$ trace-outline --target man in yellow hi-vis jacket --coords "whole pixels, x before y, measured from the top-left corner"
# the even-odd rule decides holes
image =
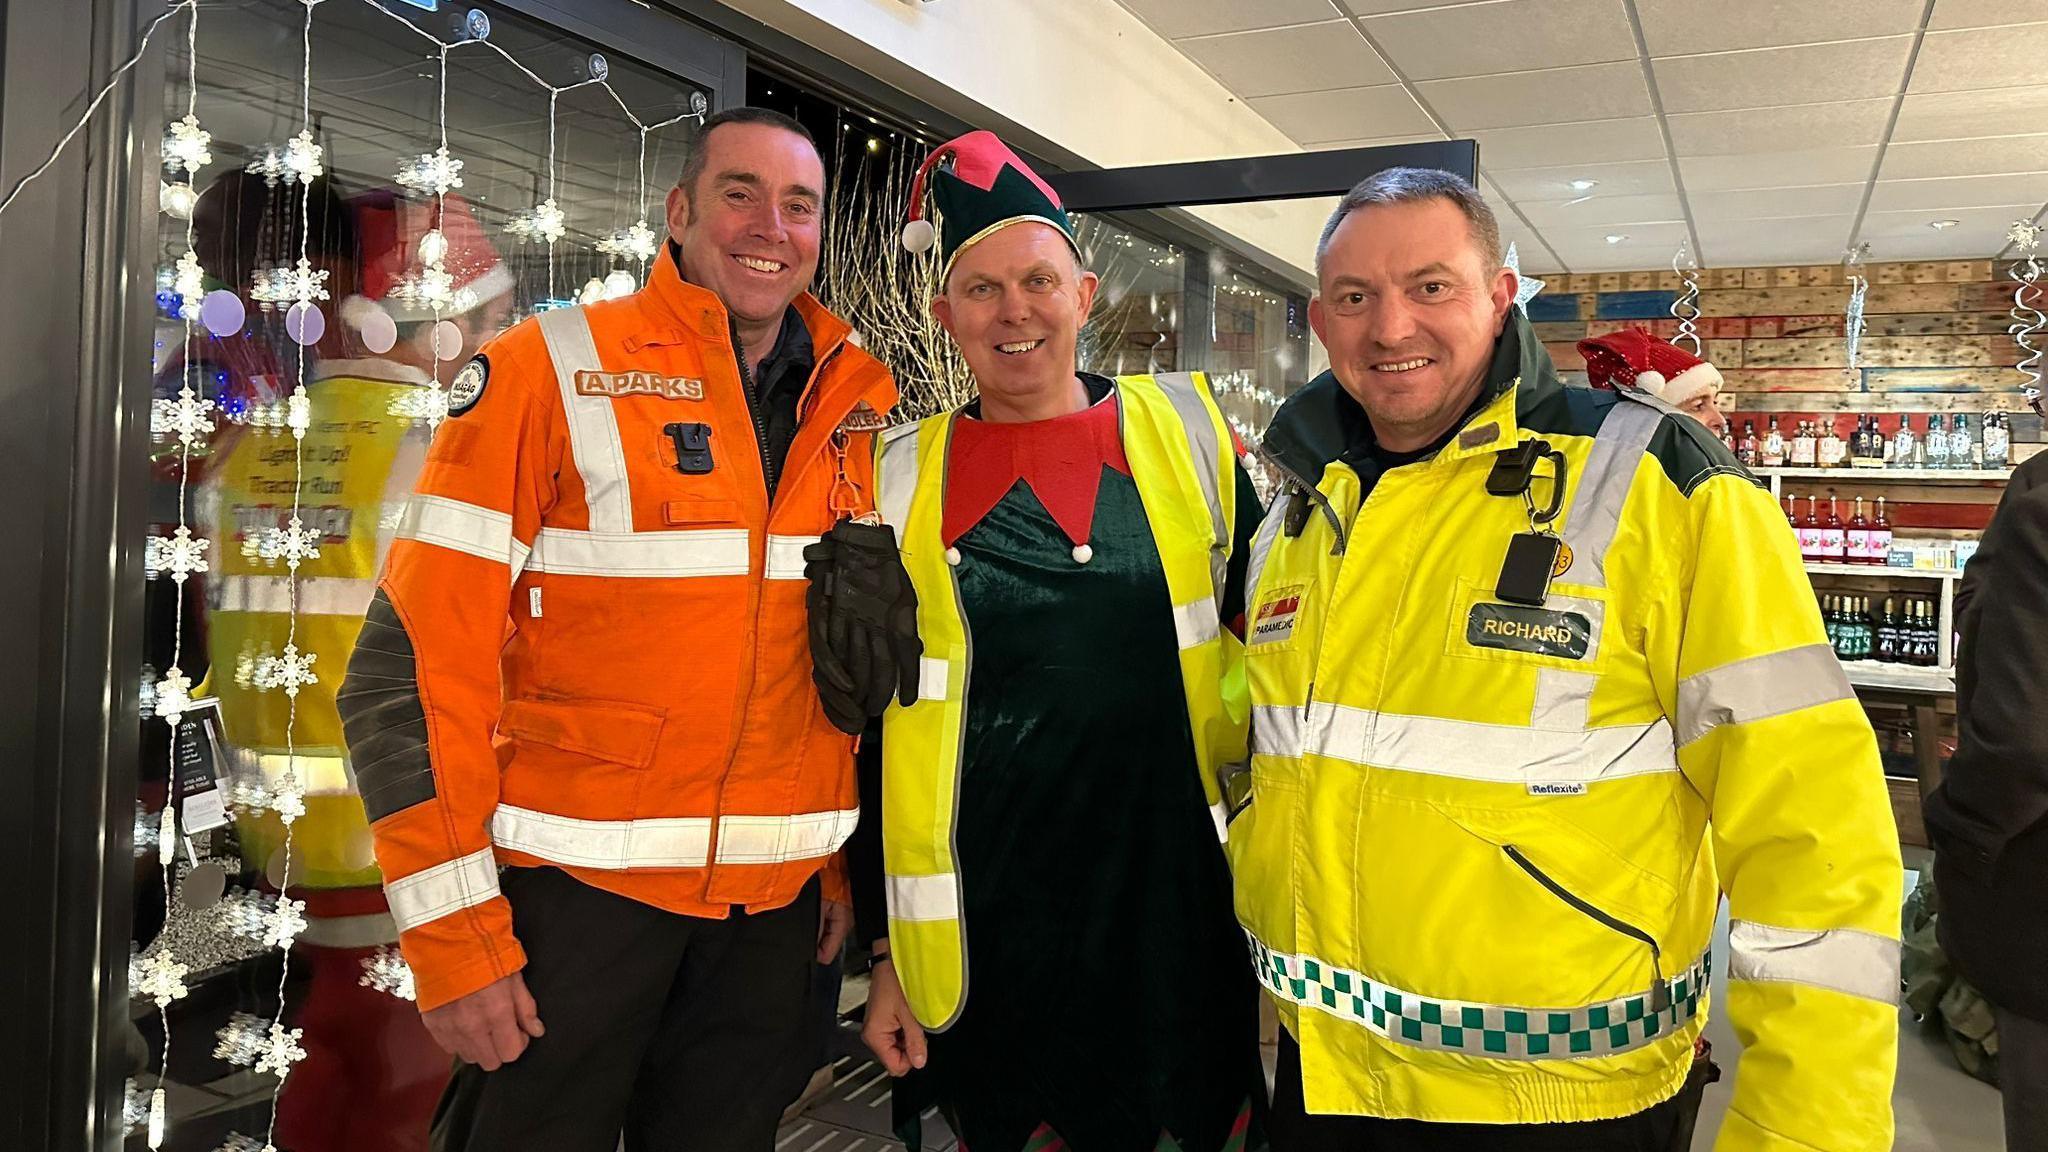
[[[1252,800],[1229,830],[1237,906],[1261,982],[1286,1023],[1271,1127],[1275,1149],[1667,1150],[1685,1125],[1679,1101],[1714,982],[1723,981],[1743,1054],[1718,1149],[1870,1152],[1891,1147],[1901,866],[1873,733],[1828,645],[1791,536],[1766,493],[1703,429],[1648,396],[1565,388],[1516,307],[1493,216],[1469,183],[1444,172],[1394,168],[1360,183],[1335,212],[1320,244],[1312,324],[1331,354],[1332,372],[1289,399],[1265,441],[1290,478],[1254,543],[1246,656],[1254,709]],[[1726,892],[1732,919],[1728,955],[1709,953],[1718,900]]]

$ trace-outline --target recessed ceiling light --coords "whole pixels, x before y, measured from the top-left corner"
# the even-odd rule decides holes
[[[1957,226],[1960,222],[1955,219],[1941,219],[1928,222],[1929,226],[1937,230],[1941,230]]]
[[[1609,234],[1605,236],[1605,242],[1611,245],[1617,245],[1625,241],[1629,238],[1626,234]]]
[[[1599,181],[1590,179],[1575,179],[1570,182],[1571,189],[1578,192],[1585,192],[1597,186]]]

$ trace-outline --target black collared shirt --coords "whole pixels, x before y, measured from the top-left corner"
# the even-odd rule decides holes
[[[768,494],[772,501],[799,423],[799,404],[816,362],[813,341],[799,312],[793,305],[787,309],[776,342],[757,372],[744,362],[745,352],[739,342],[736,324],[733,331],[733,345],[742,362],[742,378],[747,384],[747,402],[756,424]]]

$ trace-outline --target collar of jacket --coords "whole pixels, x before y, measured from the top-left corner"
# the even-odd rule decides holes
[[[649,346],[678,343],[691,338],[713,341],[722,347],[731,345],[732,319],[716,293],[681,279],[678,247],[670,240],[662,256],[651,263],[648,283],[634,295],[641,303],[647,322],[643,330],[627,338],[628,352]],[[810,333],[815,363],[820,364],[850,336],[852,326],[819,303],[809,292],[801,293],[793,302]]]
[[[1440,455],[1452,458],[1497,451],[1514,443],[1532,411],[1563,403],[1563,385],[1548,354],[1519,308],[1513,308],[1497,342],[1486,376],[1482,403]],[[1363,409],[1327,370],[1285,400],[1262,438],[1262,449],[1290,473],[1312,485],[1319,481],[1325,467],[1348,451],[1370,445],[1374,433]],[[1512,401],[1502,403],[1512,389]]]

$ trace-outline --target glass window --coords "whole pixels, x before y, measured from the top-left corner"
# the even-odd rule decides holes
[[[413,178],[441,145],[440,40],[454,40],[460,13],[338,2],[313,9],[309,140],[323,150],[324,176],[301,185],[288,168],[301,122],[301,5],[264,0],[212,0],[202,6],[197,37],[197,121],[212,137],[193,187],[164,187],[155,394],[169,401],[185,386],[214,405],[212,429],[188,455],[167,430],[155,440],[151,535],[171,540],[181,519],[204,545],[205,569],[180,573],[170,545],[155,546],[146,625],[145,710],[173,666],[215,707],[191,712],[174,751],[166,723],[146,723],[137,813],[135,941],[140,975],[165,948],[188,971],[163,1025],[153,1001],[137,997],[130,1016],[131,1121],[144,1124],[168,1037],[166,1149],[211,1152],[240,1132],[261,1148],[271,1124],[270,1022],[280,1013],[299,1058],[276,1100],[275,1145],[293,1149],[421,1149],[451,1061],[427,1036],[410,995],[334,702],[378,572],[444,403],[442,389],[480,344],[524,315],[579,297],[631,291],[654,256],[687,116],[709,106],[709,92],[614,54],[605,80],[558,93],[551,145],[549,88],[591,80],[593,46],[494,6],[488,43],[461,43],[446,55],[446,146],[462,181],[441,199]],[[319,323],[288,322],[289,278],[301,258],[324,292]],[[188,338],[177,265],[189,239],[210,291]],[[191,64],[182,35],[168,38],[166,107],[183,116]],[[203,731],[226,775],[218,825],[205,818]],[[176,776],[181,817],[168,882],[159,866],[164,810]],[[302,378],[311,401],[304,441],[292,437],[287,399]],[[285,822],[290,782],[302,789],[303,813]],[[275,945],[279,928],[299,929],[288,954]]]
[[[1308,380],[1309,357],[1305,299],[1228,264],[1219,254],[1211,258],[1213,338],[1206,368],[1227,419],[1242,438],[1255,443],[1284,398]]]
[[[1100,216],[1076,213],[1073,218],[1084,266],[1098,275],[1100,282],[1091,315],[1080,335],[1078,357],[1081,368],[1110,376],[1170,372],[1183,368],[1180,335],[1183,329],[1184,260],[1180,249],[1151,240]]]

